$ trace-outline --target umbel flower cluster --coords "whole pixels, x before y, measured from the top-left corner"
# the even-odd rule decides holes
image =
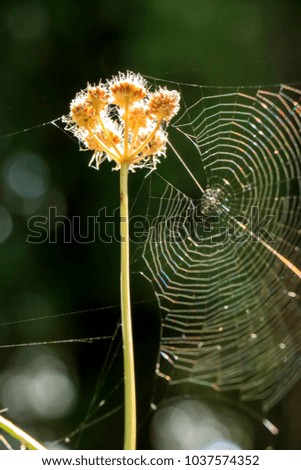
[[[67,124],[66,129],[74,134],[78,139],[83,150],[90,150],[94,152],[89,165],[98,168],[105,159],[116,162],[116,170],[123,164],[127,164],[131,170],[141,167],[155,168],[160,156],[165,156],[167,140],[167,134],[166,129],[169,122],[179,109],[180,96],[178,92],[161,87],[153,92],[150,91],[145,80],[138,74],[128,72],[125,74],[121,73],[107,82],[94,86],[88,85],[86,89],[79,92],[71,102],[69,115],[63,117],[63,121]]]

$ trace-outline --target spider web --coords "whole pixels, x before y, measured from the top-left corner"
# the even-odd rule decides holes
[[[158,304],[162,320],[153,401],[157,404],[162,398],[160,387],[162,382],[166,385],[165,396],[175,389],[180,393],[188,387],[203,387],[220,392],[238,392],[241,401],[259,401],[265,412],[278,402],[300,378],[301,317],[300,312],[300,144],[300,91],[288,86],[257,88],[216,88],[168,83],[168,87],[177,86],[181,90],[183,112],[170,130],[170,146],[168,158],[158,169],[144,180],[146,208],[147,238],[133,252],[133,272],[137,270],[137,263],[142,261],[141,274],[151,282]],[[118,325],[106,335],[93,333],[86,338],[76,338],[11,345],[6,347],[39,346],[58,343],[85,343],[90,347],[104,340],[110,343],[90,404],[81,423],[67,436],[74,440],[122,409],[122,368],[120,329]],[[141,199],[139,192],[134,198],[132,214]],[[71,312],[63,315],[77,315],[82,312]],[[29,323],[40,319],[28,318]],[[50,121],[57,126],[58,119]]]
[[[147,212],[148,236],[142,251],[144,266],[141,273],[152,283],[162,317],[162,322],[157,374],[171,386],[188,384],[201,385],[222,392],[238,392],[241,401],[259,401],[265,412],[275,405],[301,377],[301,321],[299,297],[300,289],[300,161],[300,91],[288,86],[281,86],[277,89],[229,89],[225,90],[197,87],[189,90],[192,97],[174,127],[179,136],[170,142],[172,158],[181,160],[180,175],[186,173],[190,179],[183,192],[165,179],[158,182],[158,176],[153,175]],[[187,195],[187,191],[194,192],[193,196]]]

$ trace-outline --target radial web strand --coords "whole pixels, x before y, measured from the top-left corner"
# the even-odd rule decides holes
[[[179,190],[177,183],[171,183],[153,174],[147,213],[149,228],[142,255],[144,262],[143,274],[153,285],[162,317],[160,348],[156,373],[170,384],[199,384],[221,392],[237,391],[242,401],[259,401],[264,411],[268,410],[282,398],[301,376],[300,252],[300,202],[301,168],[300,154],[301,142],[300,129],[301,91],[288,86],[281,86],[276,89],[251,89],[217,90],[198,88],[192,90],[194,98],[186,101],[186,107],[174,126],[176,135],[171,144],[168,159],[183,160],[180,172],[189,176],[191,190]],[[181,90],[184,100],[190,91],[188,87]],[[180,147],[178,139],[183,139],[184,145]]]

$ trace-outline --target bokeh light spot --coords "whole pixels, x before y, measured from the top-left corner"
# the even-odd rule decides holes
[[[20,197],[28,199],[33,199],[42,197],[48,189],[49,183],[49,172],[47,164],[36,154],[24,151],[13,154],[6,162],[4,169],[4,175],[5,183],[10,190]]]
[[[50,419],[53,420],[60,419],[68,415],[77,403],[77,390],[75,384],[62,360],[51,353],[47,351],[34,357],[25,351],[24,354],[19,355],[14,365],[7,370],[1,377],[2,386],[0,398],[3,407],[8,408],[11,416],[18,418],[18,421],[30,422],[34,420]]]
[[[153,418],[151,425],[151,440],[154,448],[162,450],[171,449],[237,449],[252,448],[252,440],[250,435],[250,431],[244,419],[227,407],[223,408],[222,413],[220,408],[210,404],[210,405],[195,399],[177,399],[172,404],[168,404],[158,409]]]

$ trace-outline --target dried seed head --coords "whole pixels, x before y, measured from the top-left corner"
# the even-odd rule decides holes
[[[84,100],[75,99],[71,103],[70,109],[71,115],[72,120],[80,127],[86,128],[89,127],[94,127],[97,121],[96,118],[96,114],[94,108],[89,103]]]
[[[154,92],[150,97],[149,102],[149,110],[151,114],[155,116],[159,120],[163,120],[167,122],[171,120],[179,110],[179,106],[180,96],[178,92],[174,90],[170,91],[165,88],[160,88],[159,90]]]
[[[167,136],[166,132],[165,132],[160,129],[159,128],[151,139],[141,151],[141,155],[145,156],[158,155],[165,155],[166,150]],[[147,132],[143,131],[139,135],[139,145],[143,144],[148,138],[152,131]]]
[[[146,83],[144,79],[138,74],[134,74],[128,71],[127,74],[119,74],[119,76],[114,78],[109,83],[110,90],[112,99],[112,103],[117,105],[123,108],[129,106],[145,97],[147,92],[146,87]]]
[[[93,150],[97,152],[102,152],[103,150],[103,134],[102,136],[101,132],[92,132],[94,133],[89,133],[84,137],[84,141],[86,146],[89,150]]]
[[[140,167],[154,168],[160,157],[166,153],[167,136],[166,126],[172,117],[178,112],[180,95],[177,91],[170,91],[165,88],[161,88],[153,93],[149,92],[145,80],[138,74],[129,72],[119,75],[106,83],[95,86],[88,85],[87,89],[78,93],[71,103],[69,115],[62,118],[66,125],[66,129],[74,134],[83,145],[82,149],[94,151],[90,164],[96,168],[106,159],[115,161],[117,170],[124,164],[128,165],[131,170]]]
[[[105,109],[107,106],[109,102],[109,94],[105,86],[100,85],[96,86],[94,86],[88,85],[87,92],[87,97],[95,111],[98,113]]]
[[[107,131],[107,133],[101,130],[100,130],[92,132],[86,135],[84,139],[86,145],[88,149],[98,151],[100,152],[103,151],[103,143],[106,147],[111,148],[115,146],[113,145],[117,145],[121,140],[121,137],[117,134],[112,131]]]
[[[104,120],[105,125],[103,128],[99,126],[91,132],[87,133],[84,139],[86,146],[91,150],[95,150],[100,152],[104,150],[103,144],[109,149],[113,148],[121,142],[122,138],[122,131],[110,118],[106,117]]]
[[[149,112],[148,107],[143,104],[139,103],[135,103],[131,108],[128,115],[128,121],[130,129],[133,130],[146,127],[147,125],[148,120],[149,116]]]

